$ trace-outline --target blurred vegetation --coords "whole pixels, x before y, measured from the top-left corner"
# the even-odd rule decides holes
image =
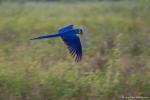
[[[150,5],[148,4],[144,4],[141,2],[103,2],[67,3],[57,3],[53,2],[49,3],[41,3],[29,2],[22,4],[13,3],[13,4],[4,2],[0,6],[0,100],[119,100],[123,99],[122,96],[142,96],[149,97],[150,91],[150,24],[150,11],[149,13]],[[59,28],[70,23],[74,23],[74,27],[86,27],[88,34],[86,45],[83,44],[83,60],[81,63],[75,63],[73,58],[70,55],[65,44],[62,42],[61,38],[46,39],[35,41],[29,41],[30,38],[51,33],[56,33]],[[84,42],[84,36],[80,36],[82,43]],[[146,100],[141,98],[140,100]],[[132,98],[127,99],[131,100]]]
[[[4,1],[13,2],[17,2],[24,3],[29,1],[33,1],[40,2],[38,1],[43,2],[47,2],[51,1],[60,2],[58,1],[65,2],[72,2],[85,1],[83,2],[88,1],[92,2],[95,1],[140,1],[138,0],[0,0],[0,2]],[[145,1],[143,2],[147,1],[146,2],[150,0],[142,0],[142,2]]]

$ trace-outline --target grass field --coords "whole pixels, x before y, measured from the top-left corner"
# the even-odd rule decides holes
[[[45,3],[40,3],[30,2],[25,4],[9,3],[4,3],[0,4],[0,100],[124,100],[123,97],[138,96],[150,98],[149,93],[150,95],[150,18],[149,5],[143,5],[138,2],[99,2],[59,3],[55,2]],[[83,47],[83,60],[79,63],[75,63],[73,58],[70,55],[65,44],[62,42],[61,38],[46,39],[35,41],[29,41],[30,38],[51,33],[56,33],[59,28],[72,23],[76,27],[85,27],[88,33],[80,37]],[[138,100],[147,100],[149,99],[141,98]],[[129,98],[125,100],[131,100],[134,98]]]

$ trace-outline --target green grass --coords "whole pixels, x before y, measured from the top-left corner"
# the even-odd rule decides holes
[[[30,2],[25,4],[9,3],[4,3],[0,4],[0,100],[120,100],[122,96],[143,96],[148,97],[150,93],[150,26],[150,15],[149,11],[150,7],[149,5],[143,5],[138,2],[108,2],[64,3],[40,3]],[[65,44],[62,42],[61,38],[46,39],[35,41],[29,41],[30,38],[50,33],[56,33],[59,28],[70,23],[74,23],[74,27],[78,27],[85,26],[89,35],[80,36],[83,47],[83,61],[80,63],[75,63],[73,58],[70,55]],[[85,40],[88,42],[84,42],[86,37],[89,37]]]

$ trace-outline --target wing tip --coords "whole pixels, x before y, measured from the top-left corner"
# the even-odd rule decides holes
[[[82,55],[76,55],[75,62],[81,62],[82,60]]]

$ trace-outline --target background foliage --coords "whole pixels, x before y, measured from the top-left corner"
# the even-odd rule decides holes
[[[7,1],[16,2],[20,2],[24,3],[22,2],[33,1],[40,1],[44,2],[47,1],[45,2],[50,1],[57,1],[66,2],[70,2],[83,1],[92,1],[90,2],[97,1],[140,1],[138,0],[0,0],[1,1]],[[143,0],[141,0],[145,2],[146,1],[146,2],[150,0]]]
[[[119,2],[83,2],[69,3],[53,2],[45,3],[27,2],[23,4],[3,2],[0,6],[0,100],[121,100],[123,96],[134,96],[149,97],[150,91],[150,33],[150,13],[149,11],[150,7],[148,3],[138,2],[126,2],[123,1]],[[84,57],[82,63],[75,63],[68,51],[66,45],[62,42],[61,38],[57,38],[34,41],[29,41],[30,38],[50,33],[56,33],[59,28],[70,23],[74,23],[74,27],[84,27],[87,29],[87,33],[80,37],[82,42]],[[131,100],[132,98],[127,99]]]

